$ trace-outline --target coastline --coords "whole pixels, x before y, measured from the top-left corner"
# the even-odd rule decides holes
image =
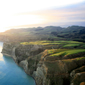
[[[15,52],[16,49],[18,49],[18,50],[21,54],[24,53],[25,50],[28,52],[30,49],[31,51],[36,49],[38,51],[38,49],[41,47],[39,46],[36,48],[36,46],[29,46],[29,48],[25,47],[26,46],[22,47],[22,50],[21,47],[14,45],[13,45],[9,43],[5,43],[4,42],[2,51],[3,55],[4,55],[12,58],[17,65],[23,69],[25,73],[33,78],[35,82],[35,85],[47,85],[48,82],[45,75],[44,76],[44,71],[42,65],[41,67],[37,66],[37,63],[36,58],[34,61],[32,60],[34,62],[35,60],[35,63],[32,63],[31,64],[30,57],[28,62],[27,58],[23,59],[19,62],[20,55],[19,57]],[[28,68],[28,63],[30,65]],[[43,83],[44,81],[45,83],[46,84]],[[36,68],[36,72],[35,70]],[[26,55],[26,52],[25,53]],[[40,64],[41,66],[41,63]]]
[[[5,56],[11,57],[13,56],[2,52],[1,53]]]
[[[34,79],[35,83],[35,85],[37,85],[34,77],[26,72],[24,68],[19,65],[13,57],[13,55],[10,55],[3,52],[1,52],[4,56],[9,57],[11,57],[17,65],[23,69],[26,74]]]

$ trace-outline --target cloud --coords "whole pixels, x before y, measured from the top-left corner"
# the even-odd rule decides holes
[[[51,1],[45,0],[29,0],[31,1],[27,0],[4,0],[0,1],[0,24],[1,22],[0,29],[1,27],[3,32],[5,30],[9,28],[3,28],[6,27],[13,27],[13,26],[17,27],[21,25],[22,27],[27,26],[27,27],[31,26],[35,27],[33,26],[38,26],[55,25],[64,25],[62,26],[66,25],[66,23],[70,25],[70,23],[71,25],[74,21],[76,25],[78,23],[80,22],[81,23],[85,22],[85,0],[69,0],[71,1],[67,0],[49,0]],[[1,32],[1,29],[0,30]]]

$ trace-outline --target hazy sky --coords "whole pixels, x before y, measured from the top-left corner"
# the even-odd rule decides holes
[[[18,28],[31,27],[46,26],[48,25],[61,26],[78,25],[80,25],[85,26],[85,0],[0,0],[0,31],[4,31],[9,29],[12,28]]]

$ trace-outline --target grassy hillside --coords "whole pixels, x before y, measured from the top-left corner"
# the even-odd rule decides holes
[[[63,41],[65,40],[61,41],[63,40],[59,41],[61,40],[57,41],[53,41],[43,40],[44,41],[40,41],[26,42],[22,42],[19,44],[26,45],[42,45],[46,47],[46,48],[50,48],[54,49],[59,48],[68,48],[66,49],[73,48],[85,48],[85,43],[81,42],[73,41]]]
[[[66,49],[62,51],[62,49],[58,51],[56,49],[56,53],[55,53],[49,56],[61,56],[59,55],[64,56],[65,56],[74,54],[82,52],[85,52],[85,49],[68,49],[70,50]],[[60,51],[60,52],[59,53],[59,51]]]
[[[85,40],[85,27],[79,26],[70,26],[66,28],[60,31],[62,32],[56,34],[58,35],[55,36],[65,38],[69,38],[73,40]]]
[[[29,41],[44,40],[51,40],[52,41],[59,40],[57,41],[62,40],[72,40],[81,41],[85,42],[85,27],[79,26],[72,26],[65,28],[53,26],[46,26],[48,27],[44,27],[30,28],[16,29],[7,30],[6,32],[0,33],[0,40],[2,40],[4,39],[2,38],[7,39],[10,41],[14,41],[12,42],[19,41],[17,42],[25,41]],[[74,46],[74,44],[70,44],[72,45],[71,46]],[[66,47],[71,45],[66,45],[68,46],[64,46]],[[78,46],[78,45],[79,44],[75,45]]]

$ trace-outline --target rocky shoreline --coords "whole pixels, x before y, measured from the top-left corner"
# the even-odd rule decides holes
[[[35,79],[36,85],[43,85],[42,82],[39,83],[40,80],[40,78],[36,77],[37,75],[36,75],[36,71],[35,70],[30,70],[28,66],[28,59],[27,58],[23,60],[22,58],[21,61],[19,63],[18,56],[16,57],[15,53],[16,54],[15,51],[16,50],[16,46],[12,46],[12,44],[9,43],[4,43],[4,45],[3,45],[3,50],[2,50],[3,55],[9,56],[9,57],[12,57],[17,65],[18,65],[23,68],[26,73]],[[38,46],[33,46],[32,50],[37,49],[37,48],[41,48],[41,46],[38,47]],[[41,68],[39,69],[39,68],[37,69],[39,71],[40,70],[41,71]],[[42,76],[41,82],[43,78]],[[29,53],[28,54],[29,55]],[[35,72],[33,73],[33,72]],[[40,75],[42,75],[40,74]],[[31,46],[32,47],[32,46]],[[35,75],[36,75],[36,76]],[[37,82],[36,81],[37,81]]]
[[[34,78],[36,82],[36,85],[83,85],[79,83],[85,82],[85,57],[84,59],[85,54],[83,53],[78,59],[77,57],[75,58],[69,59],[68,55],[66,59],[62,59],[60,58],[59,60],[59,58],[55,60],[55,58],[50,59],[52,58],[47,54],[47,49],[44,49],[43,46],[39,45],[26,45],[28,46],[22,45],[14,45],[10,43],[4,43],[2,53],[6,55],[10,55],[19,66],[23,68],[26,73]],[[80,79],[79,80],[79,75],[82,78]]]
[[[11,56],[11,55],[1,52],[4,56],[12,57]]]

